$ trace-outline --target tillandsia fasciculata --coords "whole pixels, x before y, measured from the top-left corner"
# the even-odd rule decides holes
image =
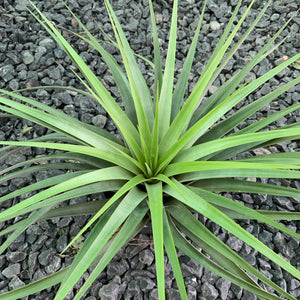
[[[73,299],[80,299],[122,246],[138,234],[147,223],[151,222],[154,246],[159,300],[165,299],[165,276],[164,254],[168,256],[182,300],[188,298],[177,254],[178,249],[209,270],[266,300],[287,298],[296,299],[248,263],[219,239],[196,218],[194,211],[211,220],[247,244],[299,280],[300,271],[240,226],[237,219],[256,220],[298,240],[300,235],[277,221],[300,220],[299,212],[270,211],[254,210],[218,192],[254,193],[297,198],[300,194],[298,189],[260,182],[260,178],[285,178],[298,180],[300,176],[300,152],[273,153],[238,159],[239,154],[282,142],[300,139],[300,126],[297,122],[268,131],[268,125],[288,114],[295,113],[300,107],[299,102],[239,130],[238,125],[285,92],[300,83],[300,77],[280,85],[270,92],[228,115],[229,111],[255,90],[300,58],[300,53],[287,59],[258,78],[244,80],[249,72],[284,42],[284,38],[276,42],[291,20],[276,32],[247,64],[211,94],[207,92],[225,66],[262,17],[271,1],[263,6],[255,19],[238,40],[236,36],[255,1],[237,18],[243,0],[239,1],[225,29],[192,91],[186,96],[186,89],[194,58],[206,5],[206,0],[184,64],[175,85],[175,70],[178,0],[174,0],[166,59],[162,59],[153,5],[149,0],[150,20],[152,25],[154,61],[144,60],[153,67],[154,81],[153,90],[149,88],[138,66],[135,54],[129,44],[109,0],[104,0],[115,40],[108,41],[117,48],[122,58],[122,67],[117,61],[88,30],[70,9],[70,13],[85,33],[76,35],[97,51],[107,65],[119,90],[124,108],[123,110],[103,84],[62,35],[59,27],[48,19],[31,1],[29,11],[66,53],[78,70],[74,74],[85,87],[85,91],[69,87],[57,87],[82,93],[101,105],[118,128],[120,138],[102,129],[82,122],[58,110],[16,92],[0,89],[0,110],[12,116],[25,119],[50,129],[52,133],[39,138],[17,141],[1,141],[1,160],[8,156],[15,147],[40,147],[59,151],[53,154],[41,156],[22,162],[1,171],[1,182],[42,170],[52,169],[65,170],[64,174],[45,179],[1,196],[1,202],[23,195],[23,200],[0,212],[0,222],[4,222],[25,214],[27,217],[2,230],[0,234],[8,236],[0,248],[0,254],[32,224],[41,220],[62,216],[85,215],[93,216],[66,248],[80,238],[81,246],[71,265],[45,278],[1,295],[0,299],[17,299],[60,283],[55,299],[62,300],[85,272],[92,266],[89,275]],[[110,198],[71,205],[58,205],[71,198],[110,191]],[[246,178],[258,178],[252,182]],[[89,234],[83,239],[89,228]]]

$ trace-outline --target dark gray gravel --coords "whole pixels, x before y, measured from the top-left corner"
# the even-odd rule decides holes
[[[70,68],[70,60],[56,44],[29,15],[23,5],[24,0],[0,0],[0,88],[11,90],[42,85],[57,85],[81,87]],[[69,257],[60,257],[59,253],[87,221],[86,217],[59,218],[33,225],[10,246],[6,253],[0,256],[0,293],[25,285],[31,280],[40,279],[70,264],[73,256],[77,251],[76,247],[67,253]],[[158,298],[156,286],[154,257],[150,231],[147,227],[133,243],[123,248],[87,292],[84,299],[89,300],[147,299],[154,300]],[[211,88],[211,93],[256,54],[269,37],[277,31],[298,7],[298,0],[280,0],[273,3],[262,20],[241,47]],[[237,286],[217,276],[183,255],[179,253],[182,270],[187,288],[189,299],[214,300],[255,300],[257,297]],[[36,91],[26,92],[46,104],[61,109],[65,112],[83,121],[106,129],[117,134],[115,126],[100,106],[84,96],[60,90],[50,90],[40,89]],[[190,77],[189,92],[193,88],[203,68],[232,12],[237,0],[209,0],[200,37],[193,71]],[[115,0],[113,5],[134,50],[141,55],[151,58],[152,44],[147,0]],[[300,282],[292,278],[283,270],[209,220],[199,217],[212,232],[254,266],[296,298],[300,299]],[[300,268],[300,252],[299,241],[284,235],[270,227],[250,221],[242,221],[241,225],[272,249],[279,252],[296,267]],[[179,11],[178,46],[176,68],[180,70],[197,24],[196,20],[201,11],[203,1],[182,0]],[[90,0],[67,0],[66,2],[94,35],[102,38],[94,20],[98,21],[106,33],[111,34],[111,28],[102,1]],[[291,33],[283,45],[253,69],[249,77],[258,77],[282,61],[283,55],[292,56],[300,51],[300,19],[298,15],[283,34]],[[66,31],[62,31],[64,35],[119,101],[119,94],[105,65],[94,50],[90,49],[86,42],[79,41]],[[259,195],[253,196],[238,194],[231,195],[225,194],[247,206],[258,209],[264,209],[300,211],[300,199],[292,199]],[[6,140],[20,140],[44,135],[47,130],[26,120],[0,118],[0,138]],[[80,31],[78,25],[59,0],[34,1],[38,6],[53,22],[75,31]],[[300,86],[297,86],[243,123],[240,128],[255,122],[273,112],[299,102],[300,98]],[[166,44],[171,15],[171,6],[168,0],[154,0],[162,52],[165,54],[167,48]],[[299,70],[289,66],[241,103],[240,107],[273,90],[280,84],[300,76]],[[0,186],[1,195],[27,184],[61,173],[57,171],[50,170],[11,181],[5,185]],[[17,151],[6,160],[6,166],[13,165],[30,157],[53,152],[43,149],[23,149]],[[166,282],[168,298],[173,300],[180,299],[170,265],[166,263]],[[54,298],[57,286],[23,299],[41,300]],[[269,127],[273,128],[300,121],[299,112],[286,116]],[[272,152],[299,150],[299,141],[270,148]],[[262,6],[258,0],[253,12],[243,26],[244,31]],[[289,185],[300,189],[300,182],[270,180],[271,183]],[[66,298],[71,300],[87,275],[86,273]],[[145,76],[151,85],[152,79],[146,66],[139,62]],[[300,229],[299,223],[289,221],[288,226],[295,231]],[[122,60],[114,48],[108,45],[106,49],[120,60]],[[86,196],[72,200],[72,203],[86,201]],[[244,11],[250,0],[244,0],[240,11]],[[2,204],[1,209],[8,207],[13,202]],[[1,229],[6,224],[0,224]]]

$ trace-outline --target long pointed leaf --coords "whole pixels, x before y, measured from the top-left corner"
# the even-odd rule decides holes
[[[56,295],[55,300],[63,299],[81,276],[90,265],[96,257],[98,253],[111,237],[118,228],[125,220],[130,213],[136,208],[139,203],[145,199],[145,193],[135,188],[130,191],[124,198],[112,214],[109,219],[105,224],[100,232],[95,235],[90,233],[91,240],[92,238],[91,244],[88,248],[81,252],[81,255],[77,255],[78,259],[76,262],[74,261],[67,273],[65,279],[62,283]]]
[[[138,228],[142,229],[143,225],[146,225],[142,221],[145,215],[148,210],[148,206],[142,202],[129,216],[125,223],[122,226],[120,230],[116,236],[112,240],[108,247],[100,257],[99,261],[88,278],[75,296],[74,300],[80,300],[81,298],[87,290],[96,279],[106,266],[117,253],[120,249],[128,240],[136,235]]]
[[[146,184],[146,187],[148,195],[148,204],[150,209],[152,224],[153,237],[155,254],[155,258],[157,278],[158,291],[159,299],[164,300],[165,298],[165,281],[164,260],[163,225],[163,203],[162,184],[163,183],[159,182],[155,184]]]
[[[287,271],[300,280],[300,272],[296,268],[289,264],[281,257],[238,225],[224,214],[200,197],[195,194],[189,189],[175,180],[173,178],[173,181],[176,185],[185,195],[185,197],[183,197],[178,193],[172,189],[166,187],[165,191],[175,197],[179,200],[197,211],[210,219],[214,222],[221,226],[257,250],[280,266]],[[190,200],[188,202],[186,198]]]

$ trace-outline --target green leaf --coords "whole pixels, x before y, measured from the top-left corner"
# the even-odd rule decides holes
[[[240,109],[232,115],[219,123],[201,137],[196,143],[201,143],[217,139],[221,137],[227,133],[232,129],[258,111],[273,100],[288,90],[292,87],[300,83],[300,79],[299,77],[278,88],[268,94],[264,96],[244,107]],[[297,106],[300,108],[300,105]]]
[[[235,275],[244,280],[249,282],[253,285],[259,287],[255,281],[244,271],[246,271],[273,288],[278,292],[284,295],[289,295],[283,290],[262,274],[243,259],[234,251],[221,241],[200,222],[198,221],[184,205],[172,199],[167,206],[169,213],[175,218],[177,227],[193,241],[200,248],[210,256],[225,269]]]
[[[135,59],[135,58],[124,33],[118,20],[113,10],[109,1],[105,0],[105,3],[111,22],[123,61],[125,67],[129,82],[137,116],[138,121],[138,125],[145,140],[148,141],[150,136],[150,128],[152,128],[154,119],[153,108],[150,92]]]
[[[163,221],[163,203],[162,184],[163,183],[159,182],[154,184],[147,184],[146,182],[146,186],[148,197],[148,204],[150,209],[152,225],[153,236],[155,255],[155,260],[157,277],[158,293],[159,299],[164,300],[165,298],[165,287],[164,256],[164,252]]]
[[[250,219],[254,219],[269,225],[298,239],[300,239],[300,234],[298,234],[284,226],[270,219],[266,216],[261,214],[255,210],[251,209],[246,206],[239,203],[233,200],[223,196],[214,194],[214,193],[198,188],[190,187],[192,191],[210,203],[220,207],[221,212],[224,207],[228,209],[232,210],[242,215],[246,216]]]
[[[67,267],[57,272],[46,277],[36,281],[24,286],[0,295],[0,299],[3,300],[14,300],[34,294],[40,291],[48,288],[60,283],[65,277],[69,267]]]
[[[172,100],[171,111],[171,122],[172,122],[178,113],[183,102],[183,99],[191,69],[195,54],[197,44],[201,27],[206,6],[207,0],[205,0],[195,33],[191,44],[186,58],[181,72],[177,82],[175,86]]]
[[[28,147],[33,147],[46,148],[67,151],[84,154],[84,155],[88,155],[102,159],[120,166],[125,168],[134,173],[138,173],[137,167],[140,166],[138,162],[130,156],[123,153],[122,154],[101,149],[92,147],[76,145],[69,144],[49,143],[44,142],[16,141],[18,142],[10,141],[0,141],[0,144],[5,145],[19,146]]]
[[[239,177],[257,177],[264,178],[262,177],[273,178],[293,178],[297,179],[300,178],[300,172],[296,171],[284,170],[287,169],[299,169],[298,165],[269,164],[257,163],[248,163],[236,161],[197,161],[195,162],[182,162],[171,164],[165,169],[165,175],[170,176],[178,175],[177,179],[182,182],[196,180],[214,178]]]
[[[92,272],[78,292],[75,297],[74,300],[78,299],[79,300],[84,294],[111,260],[117,253],[124,244],[137,234],[137,232],[143,228],[145,224],[142,220],[147,212],[148,208],[147,203],[143,202],[136,207],[122,226],[120,230],[115,237],[112,238],[110,242],[107,243],[107,247],[102,248],[99,256],[100,260],[96,265]],[[97,261],[97,258],[94,260]]]
[[[174,73],[175,67],[176,46],[177,24],[177,20],[178,0],[173,0],[173,6],[171,24],[169,40],[168,48],[165,66],[160,96],[158,105],[160,106],[158,111],[159,115],[159,139],[161,140],[167,131],[169,127],[171,119],[172,96],[173,90]]]
[[[98,79],[96,75],[92,72],[82,59],[69,44],[50,21],[46,18],[38,8],[29,0],[31,4],[36,10],[42,19],[39,19],[33,12],[29,11],[33,16],[47,31],[51,35],[67,54],[72,60],[84,76],[90,85],[89,90],[93,95],[96,100],[101,104],[111,117],[115,123],[118,127],[129,146],[132,151],[138,156],[140,155],[140,150],[138,145],[139,141],[139,135],[136,129],[127,116]]]
[[[288,187],[280,186],[258,182],[249,181],[245,180],[229,179],[229,178],[224,179],[220,178],[214,179],[200,180],[191,184],[196,187],[203,188],[203,189],[215,192],[229,192],[248,193],[265,194],[278,196],[293,197],[299,197],[299,192],[297,189]]]
[[[96,182],[109,180],[122,179],[128,179],[132,176],[128,172],[118,167],[112,167],[110,168],[102,169],[94,171],[89,172],[85,174],[70,179],[64,182],[58,184],[45,190],[40,192],[13,206],[0,213],[0,222],[4,221],[16,215],[21,214],[23,209],[57,194],[82,186]]]
[[[28,193],[49,187],[65,181],[69,179],[86,173],[90,171],[88,170],[84,171],[80,171],[72,172],[52,177],[43,180],[32,184],[28,186],[21,188],[1,197],[0,198],[0,203],[9,199]]]
[[[146,181],[146,180],[142,174],[141,174],[132,178],[125,183],[105,204],[87,223],[64,249],[63,252],[79,238],[96,220],[114,203],[121,197],[129,191],[137,186],[142,183]]]
[[[239,286],[241,286],[250,291],[262,297],[262,299],[275,299],[280,300],[281,298],[270,294],[259,287],[259,288],[254,284],[252,279],[247,281],[243,280],[240,276],[237,276],[221,267],[205,256],[186,240],[178,231],[175,226],[171,226],[173,238],[178,249],[179,249],[188,256],[206,268],[218,275],[234,283]],[[288,298],[292,300],[296,299],[290,296]]]
[[[255,249],[287,271],[292,275],[299,279],[300,277],[300,272],[296,268],[289,264],[281,257],[249,233],[220,211],[214,207],[202,198],[195,194],[191,190],[174,179],[172,180],[185,196],[184,197],[172,188],[166,187],[165,192],[176,198],[193,209],[197,211],[210,219],[227,230],[246,243]],[[188,202],[186,198],[190,200]]]
[[[55,300],[63,299],[69,291],[75,284],[85,271],[91,264],[96,257],[98,253],[129,215],[136,208],[139,203],[145,199],[145,193],[134,187],[122,200],[118,206],[111,215],[103,227],[100,232],[92,232],[88,235],[91,241],[87,248],[81,248],[81,252],[77,254],[76,261],[74,261],[67,273],[65,279],[62,283],[56,295]]]
[[[157,102],[159,98],[160,92],[162,85],[163,76],[162,71],[162,66],[160,49],[157,29],[155,16],[153,7],[152,0],[149,0],[149,5],[151,21],[152,31],[153,40],[154,54],[154,73],[155,71],[154,78],[155,82],[154,83],[154,87],[155,87],[154,91],[154,95],[156,95],[155,103],[156,102]]]
[[[193,145],[201,135],[207,131],[212,125],[235,105],[246,96],[255,90],[259,86],[271,78],[294,61],[299,57],[300,57],[300,53],[278,66],[271,70],[237,92],[233,94],[226,99],[220,104],[209,112],[207,115],[197,122],[175,142],[173,143],[174,139],[179,136],[179,131],[182,126],[175,119],[170,128],[167,135],[165,137],[165,144],[168,140],[168,150],[164,152],[160,159],[161,169],[165,167],[176,155],[179,151],[185,147]],[[188,102],[188,99],[186,103],[176,118],[179,118],[181,114],[186,113],[184,109]],[[173,128],[176,124],[176,129],[177,133],[173,132]],[[167,148],[162,147],[162,151]],[[180,121],[183,122],[184,119]]]
[[[256,133],[251,133],[226,137],[221,139],[215,139],[186,149],[177,155],[174,161],[191,161],[198,160],[207,156],[215,153],[219,151],[223,151],[234,147],[261,141],[261,142],[274,139],[275,138],[287,137],[292,140],[300,137],[299,129],[293,128],[285,129],[265,131],[260,132]]]
[[[76,33],[72,33],[88,43],[99,52],[109,69],[115,81],[119,91],[127,114],[132,123],[135,125],[137,124],[137,119],[133,101],[128,80],[122,69],[118,64],[112,55],[104,49],[93,35],[89,31],[80,20],[72,11],[65,3],[65,5],[74,18],[76,19],[79,25],[83,28],[84,32],[88,37],[88,38]]]
[[[86,127],[80,125],[75,119],[60,111],[49,107],[46,105],[39,102],[22,96],[12,92],[8,92],[4,90],[0,90],[0,92],[9,96],[15,98],[41,109],[34,108],[0,96],[0,102],[7,106],[12,107],[15,114],[42,125],[55,131],[60,132],[82,143],[83,143],[108,150],[113,150],[116,148],[124,152],[128,152],[126,149],[113,141],[90,130]],[[11,110],[5,107],[1,106],[1,109],[10,112]],[[39,109],[45,110],[43,112]]]
[[[163,213],[164,213],[163,217],[164,241],[165,246],[168,257],[171,264],[172,268],[180,294],[182,300],[188,300],[188,297],[186,291],[182,273],[181,271],[179,262],[171,230],[168,219],[165,209],[164,209]]]

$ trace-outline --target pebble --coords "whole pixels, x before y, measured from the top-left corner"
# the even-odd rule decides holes
[[[59,270],[61,267],[61,258],[59,256],[55,255],[53,257],[47,265],[46,264],[45,270],[47,273],[48,274],[52,274]]]
[[[241,249],[243,245],[243,241],[242,241],[236,237],[234,236],[230,236],[226,243],[230,248],[238,252],[240,249],[241,251]]]
[[[132,297],[135,298],[141,295],[141,290],[139,286],[137,281],[133,280],[128,283],[127,288],[125,294],[125,298],[131,299]]]
[[[6,257],[8,261],[15,263],[23,261],[26,258],[27,254],[26,252],[15,251],[17,252],[11,252],[6,254]]]
[[[34,61],[34,57],[30,51],[24,51],[22,55],[22,60],[25,65],[29,65],[30,64]]]
[[[56,45],[54,41],[53,40],[53,39],[46,37],[48,38],[45,38],[39,42],[39,46],[41,46],[47,49],[52,49],[56,48]]]
[[[156,285],[156,284],[153,280],[148,277],[136,277],[136,280],[138,280],[139,284],[140,287],[143,292],[148,292],[152,290]]]
[[[257,296],[250,292],[246,290],[244,290],[243,295],[241,299],[242,300],[256,300],[258,299]]]
[[[106,124],[107,120],[107,117],[103,115],[97,115],[92,118],[92,123],[96,126],[102,128],[104,128]]]
[[[16,276],[14,276],[11,280],[8,285],[10,289],[11,290],[19,288],[23,286],[25,286],[25,284],[21,279]]]
[[[14,78],[13,77],[15,73],[14,68],[14,66],[10,64],[0,67],[0,77],[5,81],[3,82],[7,82]]]
[[[216,31],[220,29],[221,27],[220,23],[219,23],[216,21],[212,21],[210,24],[210,28],[214,31]]]
[[[199,288],[200,294],[203,300],[216,300],[219,295],[218,291],[217,290],[214,286],[207,282],[204,282]]]
[[[216,283],[216,288],[218,289],[220,296],[222,300],[226,300],[228,295],[229,290],[231,285],[231,282],[223,278],[219,278],[217,282]]]
[[[20,274],[21,266],[19,263],[14,263],[16,264],[12,264],[7,267],[2,271],[2,275],[4,275],[7,279],[11,278]]]
[[[122,259],[121,261],[115,262],[110,263],[107,268],[107,274],[111,277],[117,276],[115,275],[121,276],[129,269],[129,265],[126,260]]]
[[[40,264],[45,266],[48,265],[53,258],[56,252],[54,249],[47,249],[47,250],[40,252],[42,253],[38,256],[38,260]]]
[[[139,261],[145,265],[150,266],[154,260],[154,256],[153,252],[152,252],[148,249],[146,249],[142,251],[139,254]]]
[[[119,284],[114,283],[110,283],[110,284],[105,285],[100,289],[99,293],[98,297],[99,296],[101,300],[116,300],[118,299],[119,289],[120,288]]]

